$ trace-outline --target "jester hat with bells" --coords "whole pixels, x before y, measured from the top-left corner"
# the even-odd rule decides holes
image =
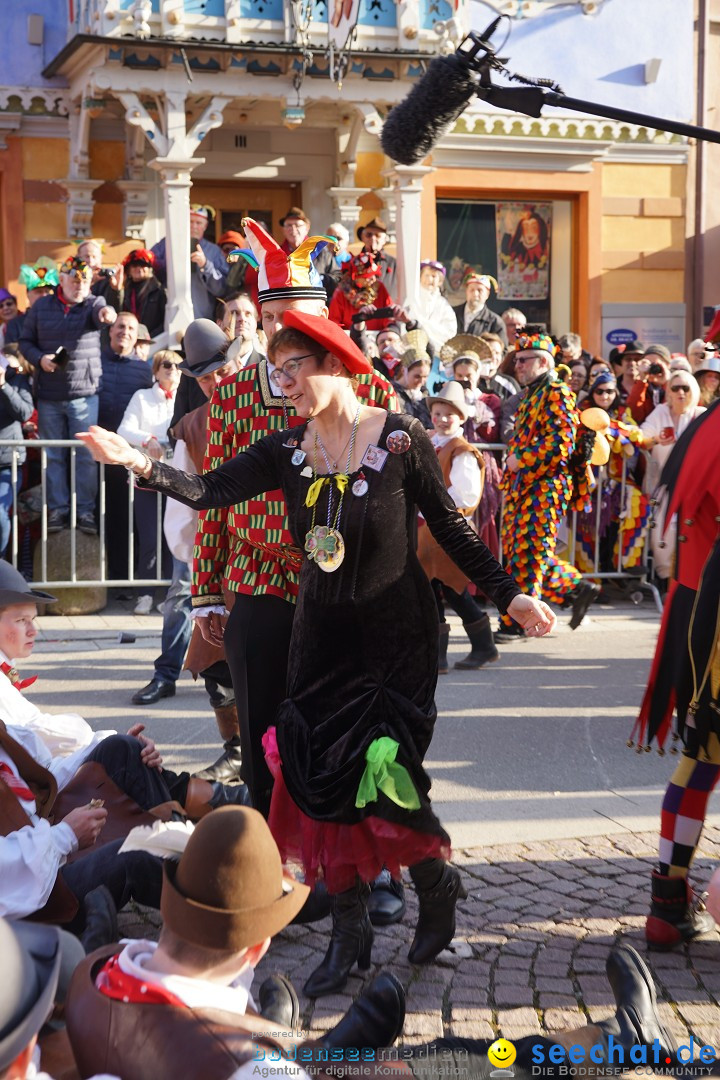
[[[243,218],[242,227],[249,245],[249,249],[235,249],[230,254],[227,261],[234,261],[241,256],[258,271],[258,300],[260,304],[268,300],[313,298],[327,301],[327,296],[322,280],[312,261],[328,243],[336,250],[338,246],[334,238],[323,236],[307,237],[292,253],[287,254],[259,223],[250,218]]]

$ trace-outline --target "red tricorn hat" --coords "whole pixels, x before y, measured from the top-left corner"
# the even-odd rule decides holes
[[[300,331],[314,341],[322,345],[325,349],[342,362],[350,374],[367,374],[373,371],[371,363],[340,326],[324,317],[290,309],[283,314],[283,325]]]

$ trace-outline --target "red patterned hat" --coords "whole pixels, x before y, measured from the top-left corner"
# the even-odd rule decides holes
[[[334,356],[341,361],[351,374],[370,374],[373,369],[370,362],[339,325],[326,318],[290,309],[283,313],[283,325],[300,331],[321,345]]]

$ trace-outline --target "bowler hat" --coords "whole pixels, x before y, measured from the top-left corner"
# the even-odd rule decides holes
[[[166,860],[161,900],[161,910],[165,926],[181,940],[203,948],[227,951],[240,950],[259,944],[288,925],[303,906],[310,892],[309,888],[284,874],[279,852],[265,819],[256,811],[247,807],[225,806],[214,811],[199,821],[178,863]]]
[[[372,220],[358,226],[356,230],[356,235],[359,240],[363,239],[362,234],[365,229],[373,229],[387,234],[388,231],[386,223],[380,218],[373,218]]]
[[[201,318],[193,321],[188,326],[183,339],[183,349],[185,353],[185,360],[178,365],[180,370],[194,378],[199,378],[220,368],[227,362],[226,355],[229,343],[227,336],[215,323],[208,319]]]
[[[343,363],[347,370],[352,374],[370,374],[373,369],[370,362],[339,325],[326,318],[291,309],[283,313],[283,325],[300,331],[319,344]]]
[[[444,383],[440,391],[434,396],[428,397],[427,402],[428,407],[432,407],[433,403],[442,403],[448,405],[458,413],[464,421],[468,419],[471,413],[471,409],[466,402],[463,388],[458,381],[451,380]]]
[[[155,339],[151,337],[147,327],[145,324],[138,324],[137,330],[138,334],[136,341],[136,344],[153,344]]]
[[[0,917],[0,949],[3,977],[0,981],[0,1075],[4,1073],[38,1033],[50,1014],[56,991],[61,960],[59,932],[55,927],[36,925],[20,922],[11,923]]]
[[[299,219],[310,225],[310,220],[303,210],[298,207],[291,207],[279,222],[280,226],[282,227],[288,219]]]
[[[57,598],[47,593],[32,589],[21,573],[6,560],[0,560],[0,608],[15,604],[27,603],[37,601],[44,603],[55,602]]]

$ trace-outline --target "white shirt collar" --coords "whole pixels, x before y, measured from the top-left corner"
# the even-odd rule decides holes
[[[462,427],[455,435],[442,435],[436,432],[432,434],[431,441],[436,448],[441,448],[454,439],[462,435]]]
[[[244,1015],[251,1003],[250,988],[254,975],[254,968],[248,967],[232,985],[225,986],[207,981],[178,975],[168,975],[145,969],[157,947],[157,943],[146,940],[135,940],[128,943],[119,956],[118,962],[122,971],[146,983],[162,986],[191,1008],[213,1007],[223,1011]]]

